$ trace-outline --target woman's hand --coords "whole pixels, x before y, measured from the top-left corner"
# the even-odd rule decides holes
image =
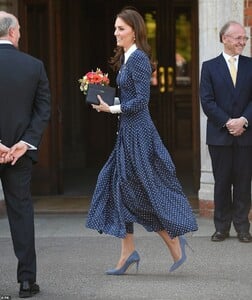
[[[97,105],[92,104],[92,107],[98,112],[107,112],[109,113],[110,111],[109,106],[106,102],[105,103],[102,99],[100,95],[97,95],[98,100],[99,98],[100,103],[101,104]]]

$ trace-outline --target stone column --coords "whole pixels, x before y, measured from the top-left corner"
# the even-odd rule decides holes
[[[202,62],[217,56],[222,52],[223,46],[219,39],[219,31],[223,24],[230,20],[235,20],[243,24],[244,14],[244,1],[238,0],[199,0],[199,65],[201,70]],[[211,161],[205,141],[206,141],[206,117],[201,109],[200,115],[201,141],[201,174],[199,196],[199,205],[200,215],[205,216],[212,216],[213,212],[213,197],[214,183],[211,165]],[[249,55],[250,49],[246,48],[243,54]]]

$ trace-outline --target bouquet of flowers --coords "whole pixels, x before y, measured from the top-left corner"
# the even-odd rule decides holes
[[[110,82],[109,78],[107,73],[103,73],[98,67],[95,72],[93,71],[91,71],[87,73],[81,78],[77,81],[80,83],[80,90],[86,95],[87,93],[89,83],[90,84],[98,84],[104,86],[108,86]]]

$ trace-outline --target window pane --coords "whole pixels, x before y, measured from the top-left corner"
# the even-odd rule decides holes
[[[156,61],[157,61],[156,40],[156,12],[154,11],[149,12],[145,13],[144,17],[147,30],[147,36],[148,42],[151,47],[153,60]],[[151,84],[152,86],[156,86],[158,85],[157,76],[157,72],[155,71],[152,75]]]
[[[190,16],[189,12],[183,11],[181,9],[176,12],[176,85],[191,85],[191,69],[190,71],[191,65],[191,27]]]

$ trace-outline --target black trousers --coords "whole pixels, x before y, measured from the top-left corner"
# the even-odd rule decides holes
[[[17,275],[17,281],[20,282],[26,280],[32,282],[36,282],[36,259],[34,233],[34,214],[32,201],[30,191],[30,187],[32,168],[32,162],[30,158],[26,156],[22,156],[13,167],[9,164],[5,165],[0,165],[0,174],[5,200],[7,212],[14,249],[15,254],[18,260]]]
[[[215,146],[209,145],[209,152],[211,157],[213,170],[213,174],[215,182],[214,191],[214,220],[216,231],[225,232],[230,230],[231,223],[233,222],[234,227],[237,232],[248,232],[250,227],[248,216],[251,206],[251,186],[252,164],[252,147],[250,146],[244,147],[236,145],[226,146]]]

